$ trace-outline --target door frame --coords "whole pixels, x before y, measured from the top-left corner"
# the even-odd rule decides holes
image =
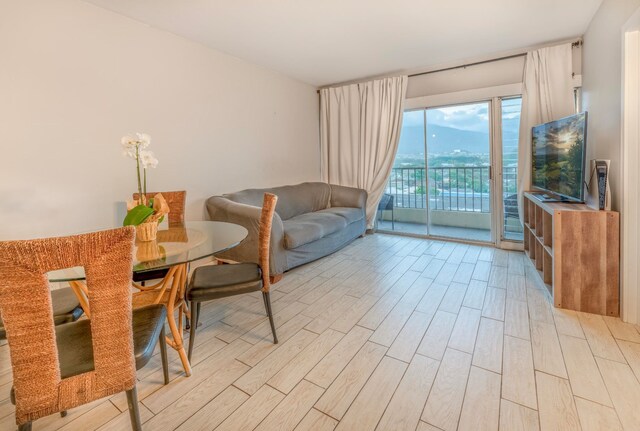
[[[514,250],[523,250],[523,242],[507,240],[503,239],[503,211],[502,192],[503,188],[502,177],[502,164],[501,103],[502,99],[518,97],[522,94],[522,83],[516,83],[463,91],[410,98],[405,100],[404,111],[424,110],[424,135],[426,180],[428,180],[428,168],[426,136],[427,138],[426,110],[436,108],[476,103],[489,103],[490,167],[491,171],[490,182],[491,197],[490,201],[491,211],[491,239],[488,243],[462,239],[436,236],[431,234],[428,227],[429,217],[429,200],[427,194],[427,230],[429,238],[442,239],[478,244],[492,244],[499,248]]]
[[[624,322],[640,324],[640,294],[639,290],[640,274],[637,263],[640,255],[638,219],[640,221],[640,194],[637,187],[640,176],[637,169],[637,164],[640,159],[640,128],[638,124],[640,117],[640,9],[638,9],[622,27],[622,119],[621,130],[622,134],[621,157],[622,200],[621,207],[621,310],[621,317]]]
[[[504,220],[504,199],[503,156],[502,125],[502,100],[521,98],[521,94],[513,94],[505,96],[494,97],[492,101],[493,111],[493,126],[495,132],[492,151],[494,151],[495,181],[495,188],[496,192],[493,197],[496,211],[499,216],[494,216],[493,221],[495,224],[496,239],[495,246],[502,249],[523,251],[524,247],[524,242],[505,239]]]

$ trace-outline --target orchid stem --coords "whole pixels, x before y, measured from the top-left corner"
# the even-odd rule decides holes
[[[145,203],[146,205],[147,187],[147,175],[146,168],[143,168],[143,193],[145,197]]]
[[[138,188],[139,200],[139,204],[141,204],[144,202],[143,199],[142,188],[140,172],[139,150],[139,146],[137,145],[136,145],[136,162],[137,174]]]

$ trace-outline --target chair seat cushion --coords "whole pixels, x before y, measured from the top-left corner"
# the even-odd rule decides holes
[[[132,277],[134,282],[141,282],[150,280],[163,279],[167,274],[169,270],[168,268],[162,268],[164,269],[159,269],[142,272],[134,272]]]
[[[317,212],[320,213],[326,213],[338,215],[346,219],[347,225],[358,221],[364,218],[364,212],[361,208],[341,207],[332,207]]]
[[[56,339],[60,364],[61,378],[67,378],[94,370],[94,364],[92,338],[89,319],[61,325],[56,327]],[[166,308],[161,303],[133,310],[133,328],[134,350],[137,370],[145,366],[151,357],[166,318]]]
[[[68,287],[66,288],[52,290],[51,293],[54,322],[55,325],[60,325],[66,323],[74,322],[82,316],[83,310],[74,291]],[[0,317],[0,339],[6,339],[6,332],[3,325],[1,315]]]
[[[259,266],[254,263],[240,263],[238,264],[212,265],[199,267],[194,272],[187,293],[187,299],[190,301],[203,301],[220,298],[245,293],[253,292],[262,289],[262,273]]]
[[[284,234],[284,244],[287,249],[294,249],[298,247],[318,240],[333,233],[337,232],[345,228],[348,224],[346,218],[337,214],[324,211],[318,211],[297,216],[283,222]]]

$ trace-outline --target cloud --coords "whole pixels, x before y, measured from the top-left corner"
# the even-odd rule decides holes
[[[476,103],[427,109],[427,129],[432,125],[447,127],[461,130],[485,133],[489,133],[490,128],[489,121],[489,102]],[[518,133],[519,125],[521,103],[521,99],[506,99],[502,101],[503,115],[503,132],[507,134],[513,135]],[[424,127],[424,110],[414,110],[412,111],[405,111],[403,119],[403,127],[411,128],[418,127]]]
[[[489,125],[488,102],[451,106],[450,107],[434,108],[427,110],[427,125],[432,124],[464,130],[489,133]]]

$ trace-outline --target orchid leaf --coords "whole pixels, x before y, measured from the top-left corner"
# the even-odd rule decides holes
[[[130,226],[128,225],[136,226],[142,223],[150,216],[154,213],[154,210],[144,205],[139,205],[129,210],[123,222],[123,226]]]

